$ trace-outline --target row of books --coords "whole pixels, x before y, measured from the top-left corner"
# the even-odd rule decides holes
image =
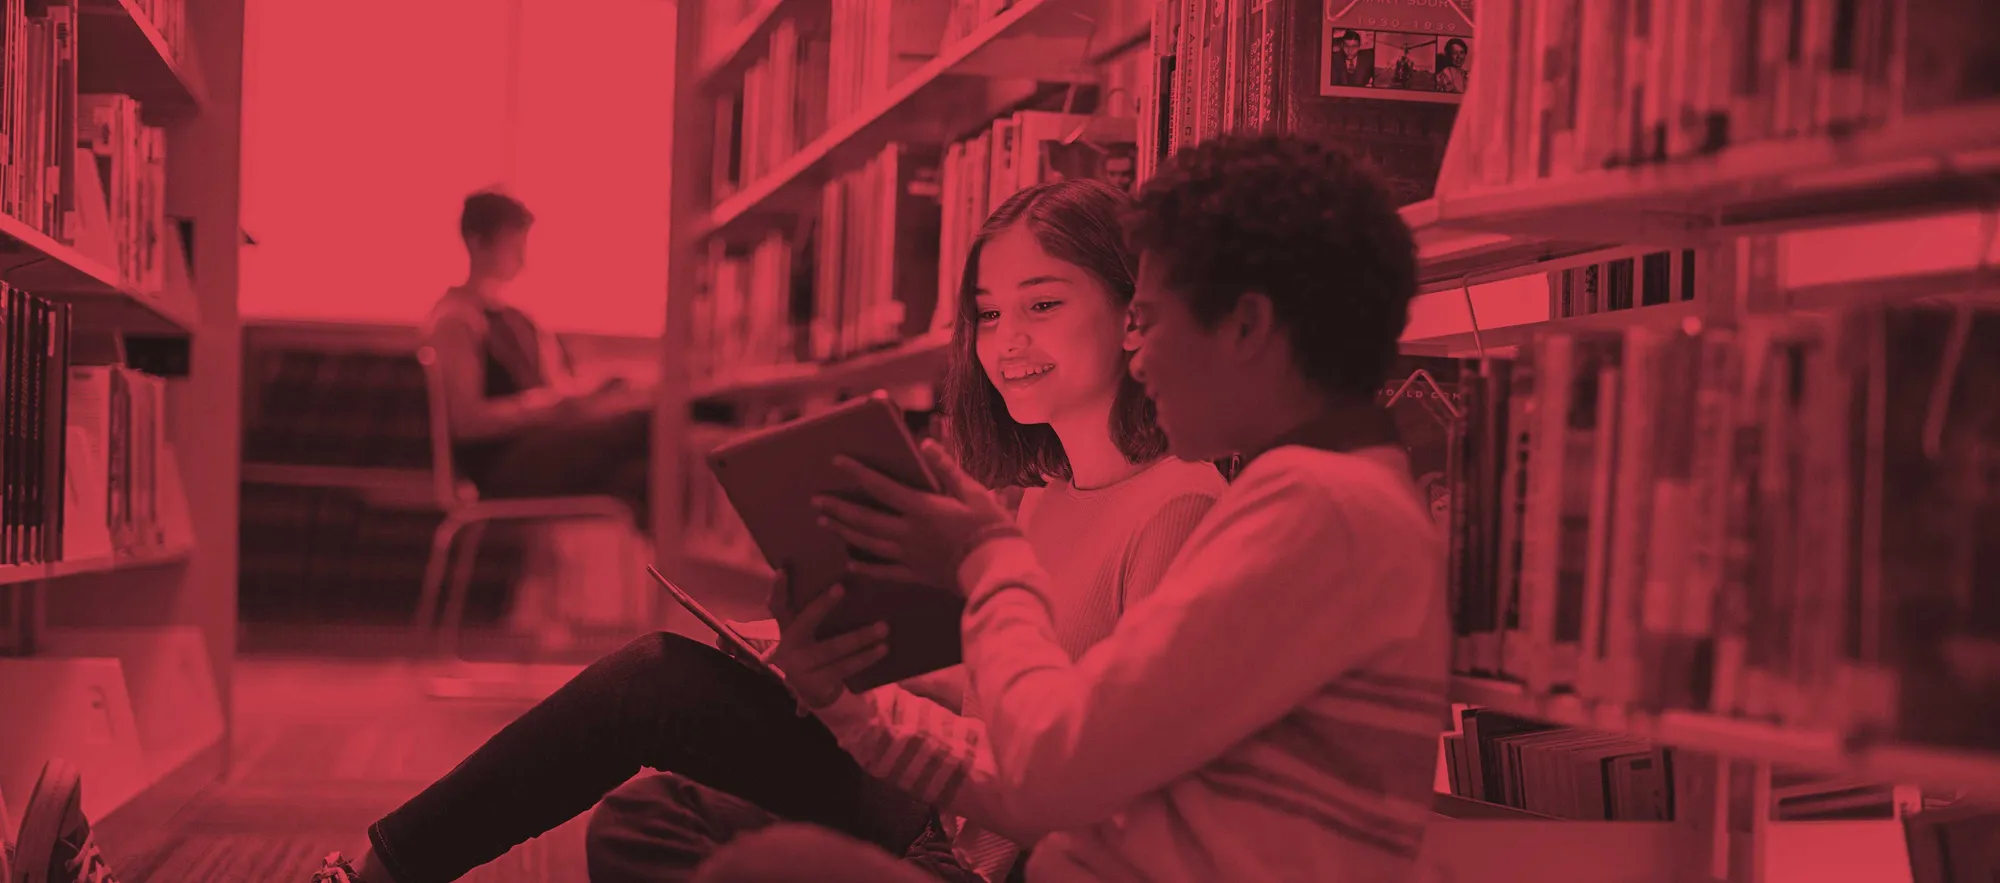
[[[1,344],[0,425],[0,565],[31,565],[156,549],[186,538],[187,517],[175,459],[166,432],[165,381],[118,365],[71,364],[69,306],[0,283],[0,328],[6,336]]]
[[[66,474],[81,478],[86,465],[64,463],[70,447],[69,351],[70,307],[0,283],[0,329],[6,334],[0,350],[4,388],[0,395],[0,525],[0,565],[36,564],[59,560],[66,549],[65,534]],[[81,512],[77,514],[78,532],[83,532]]]
[[[1740,328],[1699,327],[1549,334],[1522,348],[1518,359],[1469,366],[1454,380],[1463,433],[1445,441],[1459,673],[1519,681],[1534,695],[1568,693],[1620,707],[1693,710],[1799,727],[1958,748],[2000,747],[1986,722],[2000,714],[2000,696],[1983,663],[2000,637],[1990,562],[1977,551],[1999,543],[1990,452],[2000,439],[2000,410],[1968,379],[2000,372],[2000,315],[1986,310],[1902,307],[1749,319]]]
[[[747,247],[712,238],[692,310],[694,377],[709,378],[759,366],[836,360],[875,350],[933,331],[949,330],[969,245],[991,209],[1024,187],[1061,178],[1092,177],[1129,189],[1135,180],[1135,122],[1131,118],[1025,109],[999,119],[973,137],[943,147],[893,142],[859,167],[834,176],[822,186],[819,210],[787,230],[771,230]]]
[[[774,26],[768,40],[768,50],[745,67],[740,83],[718,90],[714,98],[715,119],[711,177],[714,199],[723,199],[740,187],[763,177],[824,131],[829,123],[826,88],[801,88],[801,84],[826,83],[831,75],[831,44],[825,22],[788,16]]]
[[[740,80],[718,85],[714,92],[714,124],[711,160],[712,197],[719,200],[762,178],[819,135],[859,113],[940,52],[1013,4],[1008,0],[935,0],[887,5],[871,0],[833,0],[825,13],[783,15],[771,28],[767,40],[744,67]],[[732,24],[755,11],[745,5],[736,16],[718,16],[708,30],[705,54],[716,52],[731,35]]]
[[[1458,138],[1463,156],[1453,159],[1452,186],[1499,186],[1536,179],[1561,178],[1597,169],[1680,160],[1747,143],[1881,126],[1902,116],[1952,104],[2000,97],[1990,37],[2000,26],[2000,11],[1979,0],[1480,0],[1478,53],[1472,59],[1473,96]]]
[[[1129,192],[1137,185],[1138,125],[1134,118],[1119,116],[1115,107],[1109,115],[1094,115],[1028,110],[995,120],[988,129],[946,148],[942,178],[942,258],[937,265],[936,290],[945,294],[946,309],[934,312],[930,328],[947,331],[955,317],[952,299],[959,290],[971,242],[993,210],[1018,191],[1044,182],[1072,178],[1094,178]]]
[[[75,202],[77,85],[77,8],[66,3],[43,4],[31,14],[28,3],[10,3],[0,10],[0,61],[4,61],[4,76],[0,76],[0,136],[5,140],[4,176],[0,176],[0,206],[8,215],[65,242],[69,240],[77,223]]]
[[[1431,197],[1464,90],[1474,24],[1472,0],[1438,0],[1419,3],[1323,3],[1318,0],[1272,0],[1255,3],[1208,3],[1195,0],[1162,0],[1155,5],[1150,50],[1150,84],[1142,102],[1142,178],[1158,159],[1186,145],[1223,134],[1294,133],[1330,140],[1374,162],[1402,204]]]
[[[69,372],[66,474],[68,515],[62,521],[63,559],[76,560],[170,548],[192,540],[177,458],[168,433],[168,393],[166,380],[120,365],[73,366]]]
[[[702,21],[701,58],[714,59],[737,38],[739,29],[754,18],[767,13],[775,0],[717,0],[706,5]],[[981,24],[1001,14],[1014,5],[1014,0],[926,0],[921,3],[898,4],[898,11],[915,12],[914,7],[923,7],[921,14],[927,16],[944,15],[944,24],[939,34],[947,41],[969,36]],[[835,15],[852,16],[867,10],[835,10]],[[854,19],[854,24],[868,24],[871,18]],[[781,14],[782,18],[797,18],[802,16]]]
[[[1567,318],[1669,303],[1695,300],[1697,255],[1690,249],[1675,252],[1663,251],[1638,256],[1599,262],[1546,274],[1549,290],[1549,317]]]
[[[1705,774],[1701,764],[1675,764],[1676,750],[1629,736],[1557,726],[1488,709],[1460,707],[1454,714],[1454,730],[1444,735],[1444,759],[1451,794],[1551,818],[1581,821],[1675,821],[1675,795],[1702,793],[1702,783],[1690,781]],[[1796,822],[1898,818],[1916,802],[1914,789],[1780,768],[1773,768],[1767,817],[1773,821]]]
[[[78,94],[78,6],[65,2],[7,4],[0,12],[0,143],[0,211],[116,269],[119,277],[140,290],[153,291],[163,286],[169,231],[165,230],[164,131],[141,123],[139,103],[125,94]],[[177,34],[183,12],[179,0],[151,0],[140,9]]]
[[[930,325],[939,297],[935,282],[940,251],[940,150],[934,145],[892,143],[858,168],[837,176],[822,186],[812,281],[813,298],[806,340],[809,360],[821,362],[869,351],[919,334]]]
[[[166,130],[142,124],[140,103],[127,95],[93,94],[80,96],[78,110],[78,149],[96,175],[79,177],[78,210],[83,213],[74,240],[82,251],[106,259],[130,285],[144,292],[158,291],[166,284],[166,263],[175,238],[166,225]],[[93,216],[100,204],[109,208],[104,217]]]
[[[187,45],[188,25],[186,15],[186,0],[128,0],[143,18],[150,23],[160,35],[168,50],[175,59],[185,62],[188,57]]]

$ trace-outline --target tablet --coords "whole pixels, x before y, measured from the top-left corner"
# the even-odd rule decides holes
[[[707,463],[768,563],[788,574],[790,609],[797,611],[836,583],[844,585],[846,597],[829,615],[817,634],[824,639],[880,621],[889,625],[888,653],[881,661],[848,680],[849,689],[857,693],[958,664],[961,660],[960,620],[964,601],[951,587],[923,586],[852,575],[845,569],[850,556],[867,560],[867,554],[849,547],[839,535],[818,525],[811,499],[821,494],[866,504],[869,500],[856,481],[832,462],[840,453],[905,484],[934,491],[939,487],[907,426],[901,409],[881,390],[814,415],[750,433],[714,448]]]
[[[688,593],[666,577],[654,566],[648,565],[647,572],[680,604],[717,635],[719,641],[729,645],[740,662],[782,683],[784,679],[782,674],[765,661],[765,654],[752,644],[726,622],[709,611]]]

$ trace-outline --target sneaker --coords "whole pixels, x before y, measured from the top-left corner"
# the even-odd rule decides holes
[[[20,883],[116,883],[116,878],[98,850],[93,838],[91,826],[82,809],[80,774],[75,766],[65,761],[53,760],[45,765],[26,806],[16,847],[16,880]]]
[[[310,883],[359,883],[360,879],[352,864],[339,852],[333,852],[324,858],[322,867],[311,879]]]

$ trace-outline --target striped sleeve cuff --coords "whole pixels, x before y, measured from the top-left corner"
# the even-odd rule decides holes
[[[929,803],[946,803],[976,764],[982,742],[979,726],[934,703],[890,686],[863,696],[847,694],[815,713],[865,771]]]

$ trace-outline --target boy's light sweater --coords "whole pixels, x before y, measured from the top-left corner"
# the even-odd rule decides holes
[[[1066,657],[1074,658],[1111,633],[1124,609],[1151,593],[1185,541],[1227,486],[1213,465],[1168,459],[1109,487],[1082,491],[1058,480],[1024,495],[1018,521],[1029,548],[1052,576],[1048,588],[1051,639]],[[1003,876],[1014,849],[980,833],[982,828],[1008,833],[1005,818],[995,813],[991,756],[986,752],[976,700],[969,696],[962,716],[897,685],[859,696],[847,695],[817,714],[861,765],[871,773],[969,821],[955,840],[968,867]]]
[[[1449,709],[1445,691],[1448,645],[1443,558],[1434,526],[1408,475],[1407,457],[1396,447],[1369,447],[1347,454],[1287,445],[1253,459],[1192,536],[1151,597],[1127,612],[1112,635],[1073,662],[1051,639],[1042,571],[1026,542],[994,539],[973,552],[960,571],[970,599],[964,628],[972,693],[986,710],[996,793],[1015,832],[1054,831],[1036,844],[1027,874],[1033,883],[1081,881],[1395,881],[1410,877],[1430,812],[1438,733]]]

